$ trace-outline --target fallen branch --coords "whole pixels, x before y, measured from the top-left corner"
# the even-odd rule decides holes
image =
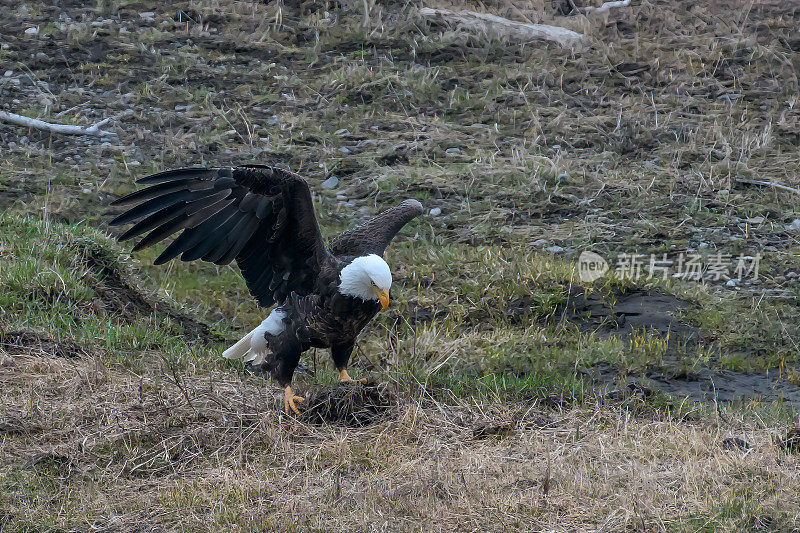
[[[571,47],[583,41],[586,36],[565,28],[555,26],[517,22],[494,15],[467,11],[453,11],[442,9],[422,8],[419,13],[424,18],[460,27],[465,29],[484,33],[491,37],[524,43],[536,40],[543,40],[555,42],[564,47]]]
[[[745,178],[735,178],[736,182],[760,186],[770,187],[790,192],[797,194],[800,194],[800,189],[795,188],[771,181],[766,181],[749,179]]]
[[[58,133],[76,135],[89,135],[103,137],[109,137],[116,136],[116,133],[103,130],[99,129],[110,121],[112,117],[107,118],[87,128],[74,125],[57,124],[45,122],[41,120],[23,116],[8,112],[0,111],[0,120],[12,124]]]
[[[597,7],[588,6],[579,9],[585,14],[600,15],[610,12],[610,10],[615,8],[624,7],[630,5],[630,0],[618,0],[616,1],[611,1],[603,3],[601,6]]]

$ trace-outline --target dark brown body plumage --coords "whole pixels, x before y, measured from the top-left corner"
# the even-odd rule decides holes
[[[380,309],[379,303],[343,295],[338,290],[340,271],[356,257],[372,254],[381,255],[396,233],[410,220],[422,213],[422,205],[415,200],[407,200],[366,222],[331,239],[326,249],[315,217],[310,191],[305,180],[294,174],[270,166],[251,165],[225,168],[195,168],[171,170],[143,178],[139,182],[150,186],[117,200],[114,205],[133,206],[112,221],[112,225],[136,223],[119,238],[124,240],[149,232],[133,249],[142,249],[182,231],[154,262],[160,264],[179,256],[185,261],[201,259],[222,265],[235,260],[253,297],[265,308],[275,304],[286,313],[283,319],[284,329],[276,335],[267,333],[265,337],[270,353],[264,364],[282,385],[289,384],[302,352],[311,347],[329,348],[337,369],[346,368],[356,337]]]

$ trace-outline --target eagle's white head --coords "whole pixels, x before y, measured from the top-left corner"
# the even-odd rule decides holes
[[[358,257],[340,271],[340,277],[339,292],[345,295],[360,298],[367,301],[380,301],[384,310],[389,304],[389,292],[392,282],[392,277],[388,264],[378,255],[372,254],[366,256]]]

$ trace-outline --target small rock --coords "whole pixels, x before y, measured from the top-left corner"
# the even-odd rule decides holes
[[[442,210],[440,208],[436,207],[434,208],[432,208],[429,213],[430,213],[431,216],[439,216],[442,212]]]
[[[709,247],[709,244],[704,242],[700,242],[698,245],[698,249],[703,250],[701,249],[705,249]]]
[[[155,12],[141,12],[140,14],[139,12],[139,17],[147,21],[154,21],[155,17]]]
[[[547,244],[549,240],[545,239],[537,239],[531,243],[532,245],[537,247],[541,247]]]
[[[729,190],[725,189],[721,190],[719,190],[718,193],[719,196],[728,196],[729,194]]]
[[[785,282],[786,280],[787,279],[783,276],[779,275],[773,277],[773,282],[777,284],[781,284]]]
[[[324,188],[335,188],[338,184],[339,182],[339,178],[333,175],[329,177],[320,184]]]
[[[570,174],[566,172],[561,172],[563,173],[558,174],[557,178],[559,183],[564,184],[564,183],[568,183],[570,179]]]
[[[25,30],[24,29],[24,33],[28,35],[38,35],[39,31],[38,27],[32,27]]]
[[[800,219],[794,219],[790,224],[786,225],[786,229],[790,231],[800,231]]]
[[[546,250],[552,253],[560,253],[566,250],[562,247],[557,245],[553,245],[546,248]]]
[[[798,277],[798,273],[797,273],[793,271],[790,271],[786,273],[785,277],[788,279],[794,279]]]
[[[350,131],[348,129],[344,128],[342,129],[340,129],[334,132],[334,135],[340,136],[349,135],[350,133]]]
[[[351,153],[351,151],[349,148],[345,147],[340,147],[338,151],[342,153],[347,154]]]
[[[6,70],[4,74],[5,77],[9,77],[13,75],[13,71],[11,70]]]
[[[493,436],[505,436],[510,434],[516,427],[517,423],[513,418],[510,417],[497,420],[480,420],[475,422],[472,429],[473,433],[473,438],[478,439],[484,439]]]
[[[343,194],[337,194],[336,197],[337,200],[341,201],[345,201],[347,200],[347,196]]]
[[[750,449],[751,445],[746,441],[740,438],[732,437],[722,440],[722,447],[727,450],[738,450],[745,451]]]
[[[91,189],[87,188],[83,188],[82,191],[85,194],[91,194],[93,191]]]
[[[454,148],[449,148],[445,150],[445,154],[452,156],[458,155],[462,152],[459,148],[453,147]]]
[[[736,279],[731,279],[726,282],[726,286],[730,287],[734,287],[738,285],[738,280]]]

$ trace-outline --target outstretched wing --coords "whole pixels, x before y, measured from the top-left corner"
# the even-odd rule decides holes
[[[192,168],[171,170],[140,179],[137,183],[151,185],[115,201],[112,205],[134,206],[111,221],[111,225],[135,224],[118,238],[124,240],[148,233],[132,250],[143,249],[182,231],[155,260],[155,264],[162,264],[180,255],[183,261],[202,259],[220,265],[228,264],[235,259],[251,293],[261,306],[269,306],[284,299],[289,293],[308,294],[313,289],[322,265],[328,258],[313,209],[311,194],[307,184],[301,177],[276,168],[254,165],[223,168]]]
[[[360,256],[370,254],[382,255],[388,245],[401,228],[411,220],[424,212],[421,202],[410,198],[363,223],[331,238],[328,245],[330,253],[337,256],[348,255]]]

